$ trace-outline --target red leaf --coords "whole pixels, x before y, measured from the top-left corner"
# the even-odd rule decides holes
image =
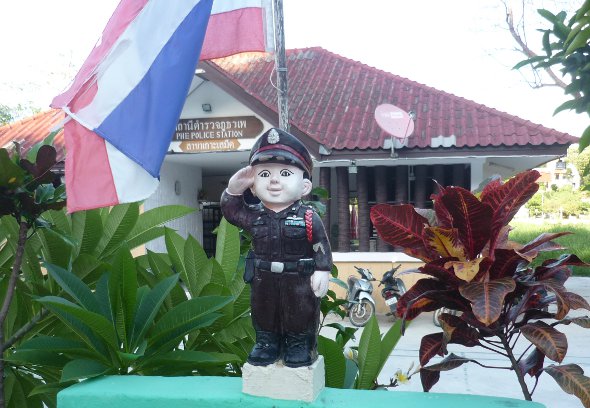
[[[493,212],[489,205],[481,203],[472,193],[465,189],[458,187],[448,187],[444,192],[440,199],[452,217],[452,226],[458,230],[459,238],[466,250],[467,258],[471,260],[477,257],[489,240],[490,236],[491,218]]]
[[[440,371],[433,371],[426,369],[423,367],[420,371],[420,377],[422,385],[424,392],[428,392],[440,379]]]
[[[419,351],[419,355],[420,365],[423,366],[429,362],[431,358],[437,355],[443,356],[445,352],[443,345],[443,332],[433,333],[423,336],[421,342]]]
[[[410,321],[423,312],[437,310],[441,305],[434,301],[438,294],[445,291],[446,287],[443,283],[435,279],[424,278],[419,280],[404,294],[400,298],[397,305],[397,315]]]
[[[438,222],[438,226],[446,228],[452,228],[452,217],[445,205],[442,203],[441,198],[444,195],[447,188],[441,186],[437,184],[439,188],[439,194],[434,194],[430,197],[433,201],[433,205]]]
[[[499,180],[497,179],[491,182],[484,188],[480,197],[482,202],[489,204],[495,212],[499,210],[513,210],[513,207],[503,209],[507,202],[514,202],[515,200],[522,191],[534,186],[538,189],[538,185],[534,182],[540,177],[539,171],[533,170],[520,172],[504,184]],[[518,209],[517,207],[513,215],[515,214]],[[504,225],[508,224],[507,221]]]
[[[526,244],[520,249],[518,251],[519,253],[528,258],[532,258],[536,257],[536,253],[542,251],[547,251],[559,249],[563,249],[563,247],[556,243],[552,242],[552,240],[565,235],[572,234],[569,232],[561,232],[559,233],[544,233],[540,235],[533,240]]]
[[[481,202],[489,205],[493,210],[493,218],[491,223],[490,242],[490,251],[493,252],[495,248],[497,237],[501,229],[510,222],[518,210],[528,201],[529,201],[539,188],[539,186],[536,182],[540,175],[536,170],[529,170],[518,174],[511,179],[506,183],[502,185],[498,183],[490,183],[483,191],[481,197]]]
[[[370,217],[372,222],[381,238],[392,246],[400,246],[406,254],[420,259],[426,262],[430,261],[431,257],[426,248],[423,241],[423,233],[425,224],[428,225],[427,220],[416,212],[411,205],[407,204],[400,205],[378,204],[371,208]]]
[[[511,292],[516,288],[516,284],[512,278],[507,277],[498,280],[479,282],[472,282],[460,287],[459,290],[462,296],[469,300],[472,304],[472,309],[476,318],[483,323],[488,326],[497,320],[500,316],[506,295]]]
[[[532,377],[537,377],[542,374],[543,370],[543,366],[545,355],[536,347],[527,357],[519,361],[518,368],[523,375],[528,374]]]
[[[462,243],[459,241],[458,230],[454,228],[426,227],[424,230],[424,241],[430,252],[436,253],[442,257],[452,257],[464,260],[465,258],[465,249]]]
[[[529,264],[527,260],[520,256],[518,252],[512,249],[496,249],[494,256],[495,258],[491,268],[490,269],[490,279],[497,279],[505,277],[513,277],[517,267],[521,263]]]
[[[456,277],[452,270],[448,269],[443,266],[448,261],[452,260],[452,258],[443,258],[443,259],[432,262],[426,264],[420,268],[420,272],[427,275],[432,276],[452,286],[457,287],[465,282],[457,277]],[[438,264],[443,260],[442,264]]]
[[[446,350],[446,344],[450,343],[459,344],[469,347],[473,347],[479,345],[479,337],[478,332],[459,317],[448,313],[442,313],[439,318],[444,335],[443,338],[443,345]]]
[[[520,330],[524,337],[528,339],[532,343],[544,354],[553,361],[562,362],[567,352],[568,345],[566,336],[553,327],[542,321],[538,321],[536,322],[527,324],[521,327]]]
[[[575,364],[569,364],[560,366],[551,365],[544,370],[555,379],[555,380],[565,392],[574,395],[580,399],[585,408],[590,408],[590,378],[583,375],[584,373],[582,368]]]

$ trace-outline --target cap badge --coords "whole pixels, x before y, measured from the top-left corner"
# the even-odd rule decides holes
[[[271,130],[268,135],[267,140],[269,144],[275,144],[279,142],[280,138],[279,134],[275,129],[271,129]]]

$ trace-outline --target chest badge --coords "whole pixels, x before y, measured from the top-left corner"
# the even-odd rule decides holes
[[[285,222],[285,226],[290,226],[305,227],[305,220],[301,217],[293,216],[291,216],[286,218]]]

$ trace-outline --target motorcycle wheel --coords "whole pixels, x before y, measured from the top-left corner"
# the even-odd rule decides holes
[[[349,315],[349,319],[352,324],[357,327],[363,327],[368,321],[375,312],[375,309],[372,303],[366,299],[362,299],[359,303],[353,305],[350,310]]]
[[[441,325],[438,319],[441,314],[442,314],[443,310],[443,308],[442,308],[435,310],[433,313],[433,324],[437,327],[441,327]]]
[[[436,327],[441,327],[441,325],[439,321],[439,317],[442,313],[446,313],[451,315],[456,316],[458,315],[458,311],[451,309],[445,308],[441,308],[436,310],[435,310],[433,314],[433,322]]]

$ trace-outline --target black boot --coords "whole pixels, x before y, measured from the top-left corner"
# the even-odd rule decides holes
[[[289,367],[293,368],[311,365],[317,359],[316,338],[315,334],[298,333],[300,334],[287,333],[285,336],[285,345],[286,347],[284,357],[284,364]]]
[[[280,336],[275,333],[264,331],[256,331],[256,343],[247,359],[248,363],[257,366],[265,366],[273,363],[279,359],[280,353]]]

